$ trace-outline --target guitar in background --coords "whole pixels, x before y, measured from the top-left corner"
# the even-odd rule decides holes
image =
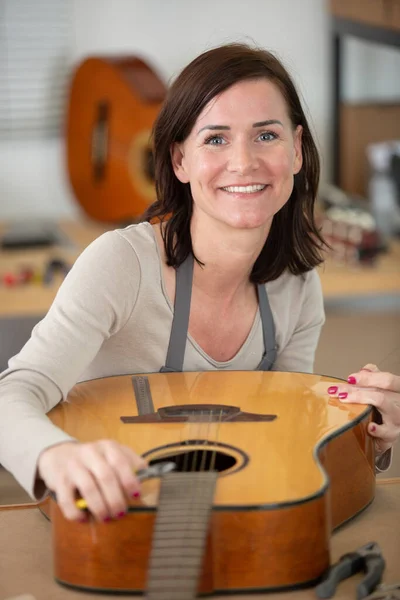
[[[68,175],[76,198],[89,217],[102,222],[133,222],[155,199],[155,193],[152,150],[150,140],[151,129],[159,111],[166,92],[165,86],[148,64],[135,56],[116,56],[112,57],[89,57],[79,65],[73,76],[69,97],[66,136],[67,164]]]

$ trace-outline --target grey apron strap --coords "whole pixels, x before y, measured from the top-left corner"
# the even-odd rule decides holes
[[[160,372],[181,372],[183,368],[189,321],[192,287],[194,261],[192,253],[185,260],[176,271],[176,283],[174,311],[170,337],[165,366],[160,369]],[[262,283],[257,285],[259,307],[262,325],[264,346],[264,353],[261,361],[256,370],[269,371],[276,360],[275,327],[265,287]]]
[[[160,372],[181,372],[183,368],[184,357],[187,338],[191,299],[194,261],[192,253],[185,260],[179,267],[176,272],[176,286],[173,319],[165,366],[160,369]]]
[[[264,284],[257,284],[259,307],[261,317],[264,345],[264,353],[261,361],[256,370],[263,371],[269,371],[272,367],[276,359],[277,349],[276,351],[275,332],[275,326],[265,286]]]

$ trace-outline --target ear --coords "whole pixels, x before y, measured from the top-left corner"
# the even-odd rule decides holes
[[[294,133],[294,149],[295,153],[293,165],[293,174],[297,174],[301,170],[303,162],[302,145],[302,141],[303,127],[300,125],[298,125]]]
[[[187,172],[186,174],[185,165],[184,154],[182,144],[176,142],[172,144],[170,151],[171,160],[174,172],[177,178],[183,183],[189,183],[189,178]]]

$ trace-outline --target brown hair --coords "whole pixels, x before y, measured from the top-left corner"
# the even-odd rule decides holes
[[[146,221],[158,219],[165,223],[163,237],[168,266],[178,267],[192,251],[190,228],[193,205],[190,184],[182,184],[174,174],[170,152],[173,142],[183,142],[189,135],[199,115],[210,100],[237,82],[242,80],[266,78],[277,85],[287,104],[289,115],[294,129],[299,125],[303,127],[302,142],[303,164],[299,173],[294,176],[294,188],[288,201],[274,216],[267,240],[254,265],[250,277],[253,282],[262,283],[276,279],[286,268],[296,275],[310,270],[322,262],[322,249],[325,243],[315,224],[313,211],[319,182],[320,166],[318,152],[292,80],[284,67],[274,55],[264,49],[255,49],[243,44],[232,43],[215,48],[200,55],[185,67],[170,88],[153,128],[154,163],[157,200],[147,210],[141,220]]]

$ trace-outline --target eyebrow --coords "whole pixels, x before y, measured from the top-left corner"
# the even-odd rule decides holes
[[[267,126],[275,124],[280,124],[283,128],[283,123],[280,121],[276,119],[270,119],[272,120],[267,120],[254,123],[253,123],[252,127],[255,128]],[[205,130],[228,130],[232,129],[228,126],[224,125],[211,125],[211,124],[205,126],[198,131],[198,134]]]

